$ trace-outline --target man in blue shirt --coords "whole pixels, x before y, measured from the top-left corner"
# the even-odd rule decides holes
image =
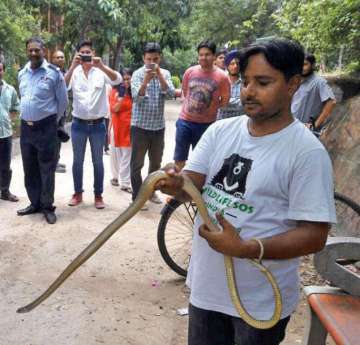
[[[54,200],[55,172],[58,152],[57,135],[58,121],[63,115],[68,103],[65,81],[59,68],[48,63],[44,57],[44,43],[40,38],[34,37],[25,42],[29,61],[19,73],[18,77],[21,100],[21,131],[20,144],[24,170],[25,185],[31,205],[16,212],[21,216],[41,212],[43,213],[47,222],[53,225],[56,221],[55,208],[53,204]]]

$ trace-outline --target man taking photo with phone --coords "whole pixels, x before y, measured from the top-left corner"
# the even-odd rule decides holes
[[[134,72],[131,82],[131,87],[133,102],[131,125],[131,143],[132,147],[131,166],[131,182],[133,191],[132,198],[134,200],[138,194],[142,181],[141,170],[144,164],[145,155],[148,151],[149,161],[149,173],[160,169],[164,146],[164,132],[165,128],[164,111],[165,97],[174,97],[175,89],[171,80],[170,72],[164,69],[160,68],[161,56],[161,49],[159,44],[155,42],[150,42],[145,44],[143,59],[145,65]],[[151,201],[158,204],[162,202],[155,193],[150,200]]]
[[[74,184],[74,193],[68,205],[71,206],[76,206],[82,202],[83,184],[83,163],[85,154],[87,139],[89,139],[94,169],[94,183],[95,205],[96,209],[102,209],[105,207],[102,196],[103,190],[104,173],[103,156],[103,149],[106,132],[104,117],[107,115],[108,110],[106,88],[106,84],[117,85],[122,81],[121,75],[104,64],[100,57],[95,56],[95,52],[91,41],[85,40],[78,45],[76,54],[68,71],[65,76],[66,83],[73,93],[73,112],[72,110],[73,121],[71,129],[71,134],[73,150],[73,165],[72,169]]]

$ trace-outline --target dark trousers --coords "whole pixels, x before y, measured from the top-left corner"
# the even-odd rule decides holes
[[[11,161],[12,141],[12,136],[4,138],[0,138],[0,191],[3,192],[8,192],[11,180],[12,172],[10,166]]]
[[[57,145],[57,157],[56,164],[58,164],[60,160],[60,154],[61,146],[61,142],[58,138],[57,142],[58,140]]]
[[[61,142],[60,138],[58,138],[57,147],[57,161],[56,163],[58,164],[60,160],[60,156],[61,146],[62,142]],[[58,122],[58,127],[64,128],[65,124],[66,117],[66,113],[62,116]]]
[[[109,150],[109,134],[108,136],[109,128],[109,122],[110,122],[109,118],[105,118],[105,126],[106,130],[104,146],[104,150],[107,151]]]
[[[148,153],[149,159],[149,166],[148,173],[154,172],[160,168],[161,164],[164,147],[164,137],[165,129],[152,131],[133,126],[131,128],[131,143],[132,149],[130,166],[131,174],[131,183],[133,191],[132,198],[134,200],[139,192],[142,182],[141,170],[142,170],[146,153]]]
[[[281,341],[285,338],[285,330],[289,320],[290,316],[280,320],[276,325],[269,329],[257,329],[245,323],[242,319],[217,312],[200,309],[190,304],[189,307],[189,322],[188,345],[279,345]]]
[[[36,122],[31,125],[27,124],[25,121],[21,121],[21,132],[20,143],[24,172],[25,186],[30,202],[34,207],[49,210],[53,210],[55,179],[55,172],[57,161],[58,150],[57,127],[57,120],[56,115],[52,115],[44,119]]]

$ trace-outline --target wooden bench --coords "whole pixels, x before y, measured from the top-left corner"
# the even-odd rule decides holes
[[[339,286],[337,287],[322,287],[310,286],[305,288],[304,290],[308,303],[309,316],[307,320],[303,345],[325,345],[328,333],[337,345],[360,345],[360,278],[357,274],[350,271],[339,263],[339,259],[347,259],[360,260],[360,239],[351,237],[335,237],[329,239],[324,250],[314,256],[315,267],[320,274],[333,285]]]

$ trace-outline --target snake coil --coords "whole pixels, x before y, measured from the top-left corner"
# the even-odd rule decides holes
[[[156,184],[159,180],[168,178],[168,175],[163,171],[156,171],[147,177],[141,187],[138,196],[130,206],[101,232],[66,268],[47,289],[47,290],[32,302],[25,306],[18,309],[17,313],[25,313],[30,311],[40,304],[52,294],[71,274],[94,254],[116,231],[137,213],[149,198],[153,192]],[[260,329],[267,329],[273,327],[279,320],[281,316],[282,304],[280,291],[274,277],[268,269],[256,260],[248,259],[254,265],[266,276],[272,287],[274,295],[275,305],[273,314],[271,318],[267,320],[257,320],[250,315],[243,306],[237,290],[232,256],[224,256],[227,280],[230,294],[234,306],[242,319],[251,326]],[[211,231],[219,231],[210,218],[201,196],[199,192],[190,179],[184,176],[184,181],[183,190],[190,195],[197,206],[202,219]]]

